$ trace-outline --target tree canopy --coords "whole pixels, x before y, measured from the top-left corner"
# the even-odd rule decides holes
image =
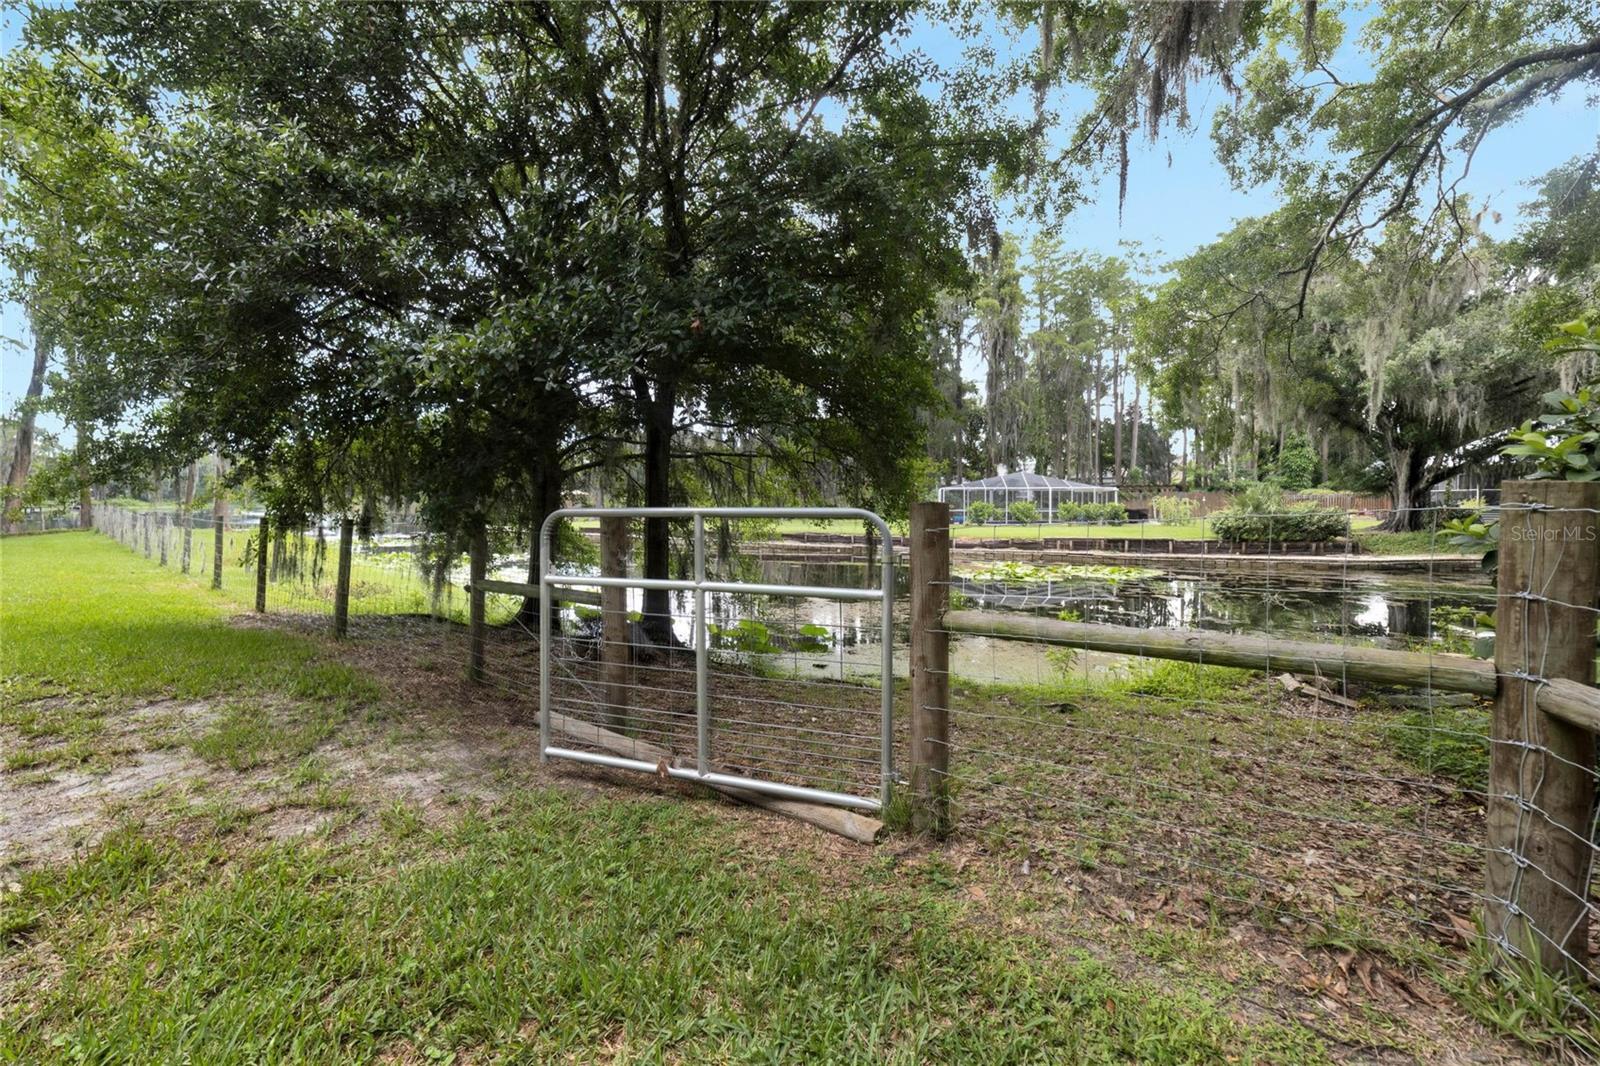
[[[788,495],[844,497],[899,511],[931,476],[1021,464],[1088,479],[1139,479],[1174,465],[1174,433],[1208,479],[1253,477],[1281,467],[1290,430],[1305,424],[1318,478],[1388,483],[1404,525],[1427,489],[1477,457],[1545,385],[1593,373],[1582,357],[1531,357],[1547,329],[1593,301],[1596,153],[1580,155],[1548,177],[1523,233],[1505,245],[1487,241],[1451,176],[1491,128],[1600,72],[1600,25],[1582,4],[1383,5],[1353,38],[1370,70],[1337,70],[1351,12],[1336,4],[508,4],[88,2],[33,10],[0,79],[6,264],[60,369],[44,399],[75,427],[83,479],[166,473],[210,452],[227,456],[284,518],[414,501],[434,530],[459,539],[491,525],[529,533],[581,477],[652,506],[749,491],[729,470],[760,465]],[[1079,252],[1055,229],[1099,165],[1127,172],[1128,138],[1190,123],[1187,86],[1204,78],[1231,91],[1212,136],[1236,182],[1273,188],[1282,205],[1172,264]],[[969,47],[958,60],[937,62],[910,41],[924,23],[943,25]],[[670,543],[662,522],[645,536],[646,573],[666,575]],[[985,42],[992,29],[1038,44],[1003,62]]]

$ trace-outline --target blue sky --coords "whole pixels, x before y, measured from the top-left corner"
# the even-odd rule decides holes
[[[1110,254],[1118,251],[1120,242],[1133,240],[1165,259],[1179,258],[1224,232],[1240,219],[1272,210],[1278,202],[1271,189],[1240,190],[1232,187],[1213,154],[1209,136],[1212,113],[1226,96],[1218,85],[1198,82],[1190,91],[1193,124],[1189,130],[1166,130],[1155,143],[1141,137],[1130,145],[1130,172],[1127,199],[1119,220],[1116,173],[1104,174],[1094,186],[1090,201],[1067,218],[1062,231],[1067,247]],[[1501,217],[1486,220],[1491,235],[1503,237],[1512,233],[1521,219],[1520,208],[1530,194],[1525,184],[1579,152],[1591,149],[1600,132],[1600,112],[1590,108],[1581,93],[1569,92],[1488,135],[1462,187],[1475,201],[1489,204]],[[30,335],[20,308],[13,304],[0,305],[0,410],[11,411],[25,389],[32,356]],[[914,35],[909,42],[939,59],[952,58],[949,36],[929,30]],[[19,42],[21,15],[9,5],[0,12],[0,49],[9,50]],[[1336,59],[1347,73],[1361,62],[1349,49]],[[41,417],[41,429],[60,431],[60,422],[47,414]],[[1001,48],[1035,46],[1025,38]],[[968,376],[982,377],[978,367],[968,367]],[[1085,98],[1080,94],[1068,100],[1081,104]],[[1364,22],[1358,11],[1349,21]]]

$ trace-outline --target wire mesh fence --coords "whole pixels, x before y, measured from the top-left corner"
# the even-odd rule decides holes
[[[945,731],[912,746],[916,701],[909,699],[915,538],[882,542],[836,524],[808,543],[778,522],[721,520],[706,528],[707,581],[874,588],[884,552],[893,554],[893,739],[902,794],[930,746],[942,749],[954,843],[995,867],[1045,911],[1075,901],[1115,915],[1231,930],[1268,950],[1347,952],[1376,966],[1359,977],[1426,999],[1487,958],[1535,961],[1564,976],[1560,994],[1593,1028],[1597,971],[1593,734],[1545,709],[1564,681],[1593,683],[1597,555],[1594,507],[1509,500],[1500,510],[1499,585],[1444,527],[1458,506],[1422,508],[1401,554],[1376,554],[1347,536],[1311,554],[1270,533],[1246,551],[1154,551],[1177,522],[1121,526],[1119,549],[1078,541],[999,545],[945,534],[949,568],[933,633],[947,641]],[[699,753],[698,686],[709,690],[709,763],[718,771],[853,794],[878,787],[881,638],[869,605],[810,595],[707,593],[702,627],[692,592],[574,587],[548,600],[551,711],[605,731],[564,743],[667,765],[693,764]],[[435,672],[465,672],[472,625],[472,560],[465,554],[425,567],[415,532],[379,530],[352,549],[348,630],[354,639],[393,639],[394,654]],[[102,508],[100,527],[138,554],[251,606],[261,571],[258,520]],[[538,713],[540,681],[538,576],[522,551],[483,559],[480,681],[526,721]],[[266,618],[326,629],[336,603],[338,526],[268,533]],[[578,518],[557,571],[599,576],[605,569],[598,523]],[[694,557],[684,522],[672,525],[672,576],[691,577]],[[640,521],[628,519],[623,569],[640,573],[644,536]],[[703,639],[708,653],[703,680],[694,653]],[[1036,640],[1039,625],[1065,632]]]
[[[955,540],[941,598],[948,600],[948,733],[928,741],[945,749],[954,822],[1047,899],[1093,897],[1111,912],[1243,925],[1260,938],[1367,951],[1388,962],[1397,981],[1447,978],[1486,957],[1533,962],[1567,979],[1560,992],[1596,1031],[1594,741],[1581,713],[1545,710],[1557,678],[1593,683],[1595,646],[1595,510],[1556,498],[1501,507],[1498,590],[1471,558],[1453,558],[1445,524],[1456,508],[1424,508],[1411,560],[1363,556],[1350,541],[1337,559],[1279,550],[1273,535],[1248,554],[1180,574],[1150,552],[1120,572],[1080,553],[973,551]]]
[[[185,512],[182,508],[103,505],[96,511],[96,527],[142,557],[177,575],[212,588],[240,606],[263,605],[263,615],[273,623],[315,630],[330,629],[339,598],[339,520],[321,521],[292,529],[264,525],[260,514],[218,515],[209,510]],[[353,541],[346,585],[350,632],[356,635],[381,635],[392,631],[412,637],[431,626],[463,624],[467,612],[467,596],[461,587],[466,559],[434,559],[426,557],[418,530],[396,522]]]
[[[886,789],[885,707],[884,636],[892,621],[881,567],[837,561],[825,573],[788,571],[774,580],[775,566],[755,564],[734,547],[751,533],[749,520],[711,516],[718,524],[707,537],[702,516],[678,518],[670,535],[688,546],[681,587],[625,587],[639,572],[628,546],[643,544],[642,517],[607,515],[601,541],[615,545],[599,576],[620,584],[587,587],[580,578],[559,578],[565,593],[589,600],[559,607],[549,652],[548,705],[558,725],[570,719],[603,728],[610,736],[599,738],[610,753],[668,768],[691,766],[700,774],[726,775],[786,790],[811,790],[831,802],[872,808]],[[597,736],[585,728],[579,732],[593,745]]]

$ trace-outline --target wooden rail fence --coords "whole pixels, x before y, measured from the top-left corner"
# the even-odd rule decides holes
[[[1586,964],[1596,767],[1595,734],[1600,731],[1600,691],[1594,687],[1596,604],[1600,602],[1600,484],[1521,480],[1503,486],[1495,660],[1194,630],[1153,629],[946,608],[949,580],[949,506],[938,502],[914,505],[909,542],[912,594],[910,776],[915,823],[942,832],[949,828],[948,776],[950,700],[948,678],[950,635],[966,634],[1138,656],[1493,697],[1488,795],[1485,930],[1505,954],[1538,960],[1551,971],[1571,970]]]

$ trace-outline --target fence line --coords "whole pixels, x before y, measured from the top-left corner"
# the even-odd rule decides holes
[[[1378,882],[1364,913],[1417,931],[1434,951],[1440,939],[1479,938],[1502,956],[1590,982],[1596,979],[1589,932],[1595,916],[1595,730],[1600,727],[1600,693],[1595,689],[1596,603],[1600,601],[1600,486],[1561,482],[1511,482],[1504,486],[1493,663],[1436,650],[1404,651],[1284,638],[1269,632],[1237,635],[1201,628],[1174,630],[1042,616],[1037,610],[1059,601],[1049,593],[982,588],[979,608],[942,609],[950,590],[970,585],[950,575],[949,509],[941,504],[916,504],[909,541],[913,612],[913,714],[912,782],[937,781],[914,791],[927,823],[943,825],[948,795],[960,797],[952,829],[996,835],[1027,852],[1083,863],[1118,853],[1119,869],[1151,883],[1192,888],[1196,876],[1256,907],[1266,895],[1283,907],[1299,896],[1293,851],[1259,838],[1254,819],[1289,819],[1338,828],[1346,852],[1319,860],[1322,866]],[[1002,715],[973,706],[990,696],[951,690],[951,643],[972,640],[1062,649],[1067,656],[1107,655],[1277,673],[1312,704],[1335,712],[1305,716],[1301,706],[1255,708],[1258,744],[1218,744],[1215,734],[1190,741],[1185,717],[1241,713],[1232,701],[1132,692],[1141,710],[1104,725],[1063,697],[1056,714],[1040,696]],[[1481,738],[1487,765],[1483,787],[1368,769],[1352,740],[1362,705],[1350,697],[1351,682],[1421,688],[1426,714],[1402,746],[1470,747]],[[1495,701],[1487,736],[1438,721],[1439,699],[1452,692]],[[1352,789],[1388,797],[1415,812],[1403,819],[1345,816],[1372,802]],[[1262,790],[1237,775],[1251,767],[1294,787]],[[1337,905],[1302,917],[1324,927],[1337,920]],[[1574,1006],[1594,1019],[1593,998],[1568,988]],[[1253,590],[1271,604],[1271,571]],[[1289,699],[1267,684],[1259,690],[1269,703]],[[1326,741],[1342,735],[1348,748],[1330,754]],[[923,611],[937,610],[937,623],[916,624]],[[1306,728],[1327,721],[1344,733]]]
[[[1588,981],[1593,975],[1595,731],[1600,719],[1593,669],[1600,588],[1600,488],[1515,482],[1505,487],[1498,585],[1491,591],[1453,580],[1430,559],[1414,567],[1400,596],[1348,550],[1318,557],[1317,571],[1296,581],[1294,556],[1276,552],[1249,574],[1187,573],[1152,555],[1145,563],[1160,577],[1074,574],[1078,560],[1037,559],[1038,579],[994,572],[985,555],[953,541],[947,510],[917,506],[907,536],[909,602],[895,620],[909,679],[908,710],[893,723],[905,777],[896,781],[910,823],[1020,869],[1040,893],[1088,890],[1092,898],[1239,912],[1267,934],[1348,939],[1460,969],[1466,949],[1482,948]],[[611,583],[539,598],[522,562],[493,558],[485,537],[465,556],[425,570],[420,542],[355,541],[348,522],[264,533],[255,515],[228,519],[99,507],[104,530],[157,567],[221,585],[224,595],[248,609],[264,575],[266,616],[362,639],[387,639],[420,670],[466,675],[532,721],[540,684],[538,628],[542,609],[560,621],[548,644],[552,710],[583,735],[572,748],[673,766],[697,756],[695,642],[708,642],[715,766],[850,793],[875,783],[877,714],[870,688],[876,650],[857,615],[794,597],[717,595],[701,631],[687,594],[670,592],[661,608]],[[744,556],[737,531],[706,540],[709,580],[761,582],[824,585],[867,580],[876,556],[856,550],[795,561]],[[634,565],[643,538],[637,521],[602,522],[590,556],[572,561],[572,573],[617,577]],[[1494,662],[1462,654],[1486,633],[1474,614],[1495,609]],[[1572,991],[1578,1010],[1593,1011],[1593,998]],[[1447,510],[1425,515],[1435,537]]]

